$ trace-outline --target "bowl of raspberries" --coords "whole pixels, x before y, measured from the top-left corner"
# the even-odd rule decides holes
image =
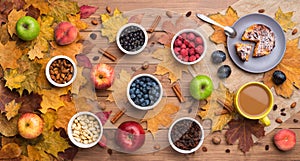
[[[172,39],[171,46],[171,50],[173,55],[176,60],[183,64],[190,65],[197,63],[201,60],[202,60],[205,55],[206,49],[207,47],[206,42],[203,36],[198,30],[192,29],[184,29],[175,34],[175,35]]]

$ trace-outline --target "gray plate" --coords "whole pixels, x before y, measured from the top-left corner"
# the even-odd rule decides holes
[[[286,48],[286,41],[284,33],[280,25],[272,18],[263,14],[250,14],[240,18],[233,26],[236,30],[238,35],[234,38],[227,37],[228,52],[232,60],[237,66],[245,71],[252,73],[262,73],[272,69],[273,68],[278,64],[279,64],[284,55]],[[263,24],[269,27],[275,34],[275,46],[271,53],[268,55],[262,57],[254,58],[250,56],[248,61],[242,62],[236,53],[236,51],[235,44],[239,42],[246,43],[251,43],[252,42],[240,40],[245,30],[253,24]],[[255,43],[252,43],[254,48]]]

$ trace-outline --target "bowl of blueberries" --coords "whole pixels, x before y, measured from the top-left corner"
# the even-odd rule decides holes
[[[118,48],[123,52],[130,55],[134,55],[139,53],[143,51],[143,50],[146,46],[148,41],[148,38],[147,33],[144,27],[138,24],[134,23],[128,23],[120,28],[117,33],[116,40]]]
[[[128,84],[127,89],[127,97],[131,105],[140,110],[149,110],[153,108],[159,103],[162,98],[163,94],[163,89],[161,84],[159,80],[154,76],[150,74],[139,74],[135,76],[134,76]]]

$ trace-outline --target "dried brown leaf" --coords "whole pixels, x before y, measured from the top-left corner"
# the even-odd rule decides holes
[[[125,70],[121,70],[120,74],[119,72],[119,77],[115,79],[112,85],[108,90],[112,91],[114,93],[109,94],[107,100],[111,102],[115,100],[119,100],[126,97],[126,88],[128,83],[130,82],[131,78],[131,74],[129,73]]]
[[[1,161],[3,159],[12,159],[16,158],[20,156],[22,151],[18,144],[14,143],[10,143],[5,145],[1,148],[0,153],[0,157]]]
[[[17,124],[18,118],[19,117],[14,117],[10,120],[8,120],[4,114],[0,114],[0,127],[6,127],[4,128],[0,128],[0,133],[5,136],[7,137],[16,136],[14,135],[18,134]]]

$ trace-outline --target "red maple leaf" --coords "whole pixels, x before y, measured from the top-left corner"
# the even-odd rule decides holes
[[[253,120],[241,118],[240,118],[236,120],[232,119],[228,124],[229,125],[229,129],[225,134],[226,139],[227,143],[231,145],[233,144],[238,140],[239,140],[239,144],[238,145],[239,149],[245,153],[245,152],[249,151],[250,147],[252,147],[254,144],[254,140],[253,142],[252,135],[253,135],[258,138],[259,138],[265,135],[264,126],[257,121],[259,120]]]

